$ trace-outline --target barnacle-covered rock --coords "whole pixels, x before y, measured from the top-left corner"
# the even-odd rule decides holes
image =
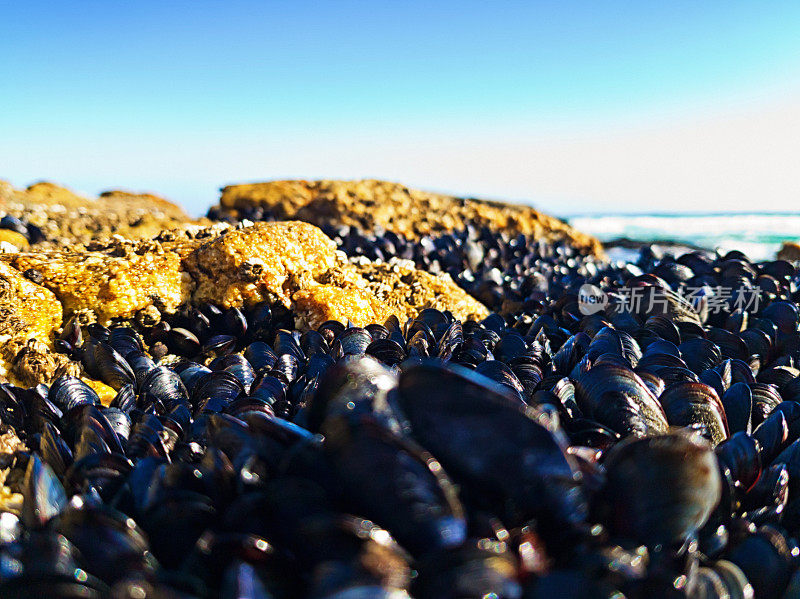
[[[602,254],[602,246],[597,239],[579,232],[562,221],[526,206],[491,201],[462,198],[410,189],[400,184],[376,180],[344,181],[323,180],[319,181],[288,180],[229,186],[223,189],[219,207],[211,212],[228,213],[240,218],[249,218],[254,210],[276,219],[297,219],[321,226],[332,224],[354,226],[366,231],[372,231],[378,226],[411,239],[430,234],[464,229],[468,224],[477,227],[486,226],[497,232],[531,235],[546,242],[565,241],[589,254]]]
[[[50,376],[57,366],[56,360],[48,357],[45,350],[55,328],[61,325],[62,311],[61,305],[55,295],[47,289],[30,281],[19,271],[0,261],[0,375],[7,377],[11,376],[29,384],[43,374]],[[30,339],[41,340],[32,345],[28,343]]]
[[[364,325],[385,320],[391,313],[405,319],[428,307],[450,310],[457,318],[482,317],[489,314],[484,306],[470,297],[446,276],[436,276],[421,272],[406,264],[350,263],[336,248],[335,243],[314,226],[301,222],[256,223],[236,229],[223,225],[207,228],[190,227],[163,233],[153,240],[134,241],[115,238],[107,242],[96,242],[84,248],[5,254],[0,258],[21,272],[33,273],[61,302],[66,313],[91,312],[101,322],[132,318],[139,312],[155,309],[168,314],[186,302],[213,303],[225,307],[251,306],[263,301],[278,302],[295,311],[302,327],[312,327],[333,319]]]
[[[8,182],[0,181],[0,212],[18,218],[28,225],[36,228],[36,234],[29,240],[23,234],[6,231],[0,233],[0,239],[22,249],[29,243],[43,247],[55,247],[77,243],[87,243],[93,239],[106,238],[116,234],[129,238],[142,238],[154,236],[164,229],[172,228],[192,220],[179,206],[158,196],[114,190],[101,193],[98,198],[87,198],[80,196],[65,188],[48,182],[37,183],[23,190],[13,188]]]

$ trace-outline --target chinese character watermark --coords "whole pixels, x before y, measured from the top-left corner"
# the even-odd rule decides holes
[[[757,312],[762,298],[758,288],[734,288],[720,286],[712,287],[686,287],[674,292],[652,287],[624,287],[614,290],[613,299],[598,287],[590,284],[585,284],[580,287],[578,294],[578,304],[580,312],[585,315],[591,315],[610,307],[618,313],[628,312],[637,313],[644,311],[648,313],[658,312],[667,313],[671,302],[685,302],[698,311],[705,309],[710,314],[737,310]]]

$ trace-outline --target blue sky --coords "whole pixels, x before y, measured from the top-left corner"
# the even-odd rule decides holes
[[[118,187],[159,192],[198,214],[216,199],[218,186],[233,182],[279,178],[386,178],[429,189],[529,201],[558,214],[581,212],[745,209],[747,198],[759,193],[764,208],[793,209],[800,192],[800,178],[794,167],[800,148],[800,5],[796,2],[271,2],[0,2],[0,176],[20,187],[46,177],[87,193]]]

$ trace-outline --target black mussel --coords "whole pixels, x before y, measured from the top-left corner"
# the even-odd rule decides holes
[[[110,338],[111,330],[99,323],[95,322],[91,323],[87,326],[87,331],[91,337],[98,341],[106,341]]]
[[[232,307],[225,311],[223,319],[226,329],[231,335],[237,338],[242,338],[246,333],[248,329],[248,322],[243,312],[238,307]]]
[[[520,399],[525,403],[525,389],[512,369],[506,363],[497,360],[485,361],[475,367],[475,372],[487,377],[496,383],[502,384],[514,392],[519,395]]]
[[[685,382],[669,385],[658,399],[662,406],[669,424],[675,426],[684,426],[699,425],[703,427],[711,442],[715,446],[725,440],[729,435],[728,425],[723,405],[714,389],[702,383]]]
[[[246,394],[244,386],[235,375],[226,371],[216,371],[208,374],[199,380],[192,393],[191,398],[193,410],[196,415],[205,412],[222,412],[226,406],[240,396]]]
[[[159,403],[169,410],[178,404],[189,404],[189,395],[180,376],[170,369],[164,366],[159,366],[149,372],[142,382],[140,389],[140,399],[143,404],[154,403]]]
[[[347,356],[332,367],[322,380],[319,390],[306,408],[305,424],[312,432],[319,432],[325,420],[331,417],[348,415],[371,414],[376,416],[390,428],[399,430],[398,419],[395,408],[389,400],[389,394],[397,387],[397,375],[373,358],[366,356]]]
[[[134,372],[123,356],[108,343],[89,338],[82,347],[81,354],[82,362],[89,374],[93,377],[101,380],[117,390],[126,384],[133,384],[137,381]]]
[[[121,355],[127,359],[129,354],[134,351],[140,352],[144,352],[144,344],[138,333],[130,327],[115,327],[111,329],[108,339],[108,344]]]
[[[54,524],[54,529],[67,538],[79,550],[88,571],[107,583],[112,584],[124,576],[138,573],[146,578],[151,578],[157,565],[150,552],[146,538],[141,530],[132,519],[93,500],[75,496],[57,518]]]
[[[265,402],[271,406],[277,402],[285,399],[288,388],[288,384],[284,380],[270,375],[266,375],[256,380],[250,390],[250,393],[253,397]]]
[[[615,365],[601,364],[593,367],[579,377],[575,384],[577,402],[583,414],[601,423],[624,436],[631,434],[639,436],[649,434],[666,432],[668,425],[667,420],[661,405],[641,378],[631,370]]]
[[[43,461],[47,463],[53,470],[57,476],[63,477],[73,461],[73,453],[69,446],[63,438],[59,430],[51,422],[45,422],[40,440],[39,448]]]
[[[698,435],[680,432],[638,439],[632,438],[619,443],[608,454],[604,462],[607,479],[597,506],[612,535],[652,547],[684,541],[704,524],[720,500],[722,485],[714,454],[709,444]]]
[[[281,378],[288,384],[292,383],[296,379],[299,368],[299,363],[296,357],[290,354],[281,354],[278,358],[269,373],[273,376]]]
[[[409,419],[414,436],[441,461],[447,471],[493,509],[502,505],[503,518],[510,525],[519,525],[534,518],[543,534],[557,545],[564,542],[584,521],[586,509],[577,469],[565,452],[567,441],[559,430],[551,430],[536,409],[526,407],[508,390],[457,366],[444,367],[436,363],[424,363],[404,371],[400,377],[398,398],[404,415]]]
[[[718,346],[707,339],[698,337],[683,342],[679,347],[683,358],[690,370],[699,375],[705,370],[716,367],[723,360],[723,356]]]
[[[74,377],[68,376],[61,376],[54,381],[49,390],[48,395],[49,400],[63,412],[84,404],[99,405],[100,400],[96,392],[84,382]]]
[[[211,369],[205,366],[198,364],[192,364],[180,371],[180,379],[189,394],[192,392],[196,384],[202,377],[211,372]]]
[[[754,427],[763,422],[776,406],[782,402],[782,398],[775,385],[760,383],[751,383],[750,386],[753,398],[753,402],[752,423]]]
[[[392,366],[401,363],[406,357],[406,353],[402,346],[392,339],[386,338],[378,338],[371,342],[366,348],[365,353],[375,358],[388,365]]]
[[[27,390],[9,385],[7,382],[0,384],[0,423],[10,426],[18,431],[22,431],[27,414],[26,403]]]
[[[357,327],[353,327],[343,331],[335,340],[332,346],[332,351],[334,356],[349,355],[360,355],[365,353],[367,348],[372,341],[372,337],[366,329]]]
[[[63,511],[67,504],[67,498],[64,488],[53,470],[49,465],[41,460],[38,455],[33,454],[29,457],[23,485],[23,502],[21,516],[23,524],[31,529],[39,528]]]
[[[322,432],[325,436],[324,450],[330,461],[344,505],[355,507],[354,513],[362,514],[386,529],[413,555],[419,556],[443,549],[457,546],[464,542],[466,534],[466,521],[453,484],[433,457],[384,427],[369,415],[355,419],[346,414],[328,414],[322,426]]]
[[[167,338],[169,347],[174,353],[191,358],[201,352],[202,346],[200,341],[194,333],[184,328],[179,327],[169,330]]]
[[[243,354],[257,372],[259,371],[271,369],[277,359],[277,357],[268,344],[262,341],[256,341],[247,346]]]
[[[209,356],[223,356],[235,350],[237,342],[237,338],[231,335],[218,334],[213,336],[206,340],[202,347],[203,354]]]
[[[642,356],[641,350],[633,337],[623,331],[619,331],[609,327],[605,327],[596,334],[588,348],[587,354],[590,360],[594,361],[600,356],[604,354],[615,354],[621,356],[631,369],[635,367]]]
[[[740,568],[753,588],[756,599],[763,599],[782,596],[788,585],[794,568],[793,549],[779,530],[769,526],[763,526],[754,534],[748,535],[730,551],[728,560]]]
[[[327,341],[324,336],[317,331],[309,330],[302,335],[300,341],[300,346],[304,354],[310,358],[311,357],[317,354],[324,354],[329,355],[331,350]],[[375,340],[380,337],[374,336]],[[374,325],[375,327],[379,327],[381,325]],[[388,330],[386,333],[388,337]]]
[[[133,350],[127,354],[126,359],[134,372],[135,378],[135,384],[137,388],[140,388],[143,381],[150,371],[156,368],[156,364],[151,357],[144,353],[137,350]]]
[[[307,358],[300,346],[299,334],[296,338],[296,333],[284,330],[278,330],[275,339],[273,346],[274,351],[277,356],[281,356],[285,354],[290,354],[299,361],[303,361]]]
[[[750,388],[745,382],[737,382],[730,387],[724,394],[721,399],[727,419],[729,427],[731,433],[742,432],[750,433],[752,425],[753,396]]]
[[[793,333],[797,330],[798,320],[798,310],[795,304],[785,301],[776,301],[771,303],[761,311],[761,317],[771,321],[777,326],[778,330],[784,333]]]

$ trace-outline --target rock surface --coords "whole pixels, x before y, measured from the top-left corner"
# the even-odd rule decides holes
[[[115,234],[130,238],[140,238],[151,237],[166,229],[175,227],[192,220],[180,207],[160,197],[149,194],[138,194],[121,191],[108,191],[93,199],[82,197],[63,187],[47,182],[37,183],[23,190],[13,188],[8,182],[0,181],[0,212],[14,216],[38,228],[43,238],[30,240],[35,244],[44,247],[55,247],[80,243],[87,243],[94,239],[105,238]],[[1,233],[0,240],[4,240],[10,233]],[[20,250],[26,246],[15,244]]]
[[[55,295],[49,290],[30,281],[19,271],[0,261],[0,375],[27,384],[35,384],[51,375],[60,362],[59,357],[51,356],[47,349],[51,341],[54,330],[60,326],[62,321],[62,307]]]
[[[374,180],[348,181],[313,181],[289,180],[228,186],[223,189],[218,212],[231,214],[237,218],[247,218],[256,209],[275,219],[297,219],[321,226],[329,224],[355,226],[367,231],[380,227],[412,239],[429,234],[463,229],[466,225],[485,226],[514,235],[521,233],[551,242],[564,241],[587,253],[602,254],[602,246],[597,239],[579,232],[563,222],[526,206],[482,200],[461,198],[411,189],[400,184]]]
[[[800,244],[793,242],[784,242],[777,254],[777,259],[791,261],[800,260]]]
[[[392,313],[404,319],[428,307],[447,309],[460,319],[485,317],[488,313],[486,308],[463,291],[448,277],[439,277],[421,272],[408,265],[361,263],[351,264],[330,239],[317,228],[305,222],[273,222],[235,229],[223,225],[207,228],[190,228],[163,233],[156,239],[135,241],[116,238],[106,243],[97,242],[85,248],[25,252],[0,255],[0,264],[40,281],[60,302],[66,315],[84,312],[104,324],[116,319],[128,319],[145,310],[173,312],[180,304],[210,302],[223,306],[250,306],[263,301],[278,302],[295,311],[302,327],[315,327],[328,319],[349,320],[359,325],[383,321]]]

